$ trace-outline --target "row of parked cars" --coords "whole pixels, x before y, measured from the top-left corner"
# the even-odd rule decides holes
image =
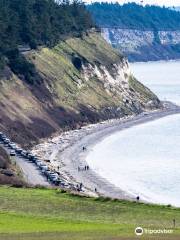
[[[18,156],[23,158],[33,163],[38,167],[42,174],[46,177],[48,181],[57,186],[60,186],[66,188],[73,188],[69,182],[68,184],[61,180],[59,176],[59,173],[51,171],[47,165],[43,162],[35,155],[33,154],[29,151],[27,151],[19,147],[13,142],[4,134],[1,131],[0,133],[0,140],[3,145],[10,150],[10,156],[14,156],[18,155]]]

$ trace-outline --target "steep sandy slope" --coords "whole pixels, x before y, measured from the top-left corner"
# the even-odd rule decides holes
[[[85,34],[80,38],[73,38],[60,42],[57,46],[52,49],[43,48],[37,51],[33,51],[26,54],[27,59],[35,64],[38,73],[41,79],[40,83],[29,85],[25,83],[21,76],[15,76],[7,67],[0,81],[0,129],[8,134],[15,140],[25,145],[36,143],[40,139],[48,136],[58,131],[70,128],[76,128],[86,123],[122,116],[126,114],[138,113],[146,109],[151,109],[160,107],[160,103],[157,97],[151,91],[135,80],[130,71],[127,61],[102,38],[99,34],[91,32]]]

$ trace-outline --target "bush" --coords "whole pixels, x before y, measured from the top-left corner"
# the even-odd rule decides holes
[[[94,199],[96,200],[94,201],[107,202],[112,201],[112,199],[108,197],[99,197]]]
[[[20,76],[23,75],[28,84],[33,84],[35,82],[36,76],[36,71],[35,67],[32,63],[28,62],[24,56],[19,54],[19,51],[17,49],[13,49],[9,51],[5,54],[8,56],[9,62],[9,66],[14,73]]]
[[[0,73],[1,73],[5,66],[5,60],[4,56],[0,53]]]

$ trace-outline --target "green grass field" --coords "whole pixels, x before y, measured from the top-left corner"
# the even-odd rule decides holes
[[[58,190],[36,189],[23,189],[7,187],[0,187],[0,240],[7,240],[59,240],[57,239],[65,240],[69,239],[74,240],[104,240],[109,239],[113,240],[122,239],[139,239],[135,236],[134,231],[135,227],[140,226],[145,228],[156,229],[172,228],[174,217],[176,220],[176,227],[173,234],[169,235],[152,236],[144,235],[141,239],[180,239],[180,209],[170,207],[166,206],[148,205],[140,203],[103,199],[104,198],[95,199],[77,196],[66,193],[62,193]]]

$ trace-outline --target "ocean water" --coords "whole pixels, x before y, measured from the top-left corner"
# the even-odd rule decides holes
[[[156,93],[161,100],[168,100],[180,105],[180,61],[169,61],[167,62],[164,61],[160,62],[137,63],[131,64],[131,67],[132,72],[138,80],[145,84],[148,87],[155,93]]]
[[[143,200],[155,203],[169,204],[180,207],[180,114],[168,116],[158,120],[136,126],[113,134],[94,146],[87,157],[87,161],[91,167],[103,177],[107,179],[111,182],[125,191],[135,196],[139,195]],[[152,62],[150,63],[138,63],[132,64],[131,68],[134,74],[137,78],[151,89],[163,100],[170,100],[180,105],[180,62]]]

